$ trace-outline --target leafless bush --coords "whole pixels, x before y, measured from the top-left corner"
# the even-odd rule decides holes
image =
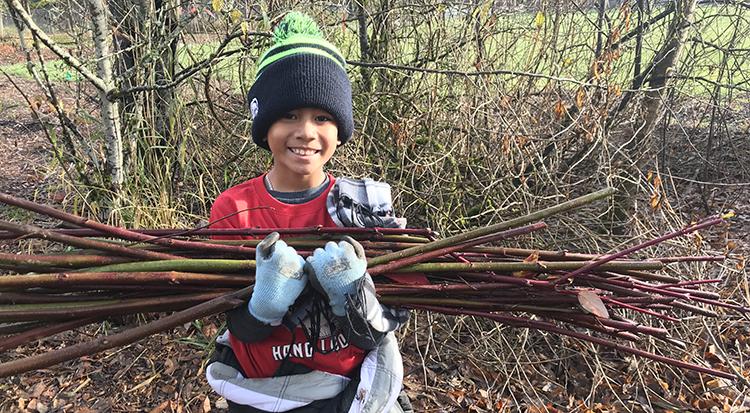
[[[313,14],[350,61],[349,70],[353,80],[357,130],[355,140],[340,149],[330,168],[337,174],[372,177],[391,183],[399,209],[412,223],[448,233],[503,220],[603,186],[616,186],[621,194],[611,202],[553,221],[549,233],[524,240],[536,246],[607,252],[630,241],[680,227],[697,213],[716,212],[738,200],[737,191],[722,198],[714,189],[742,189],[748,180],[748,47],[750,12],[741,0],[698,5],[695,0],[664,2],[638,0],[617,2],[475,1],[469,2],[376,0],[371,2],[243,2],[215,1],[211,4],[119,1],[109,2],[109,20],[115,39],[109,55],[115,69],[104,99],[119,106],[124,178],[121,185],[113,185],[112,167],[104,155],[113,149],[99,127],[87,130],[83,124],[102,117],[90,109],[97,87],[85,79],[66,83],[50,80],[42,60],[43,39],[35,30],[24,45],[35,72],[57,114],[57,150],[81,195],[101,199],[99,206],[119,197],[114,210],[127,224],[147,226],[190,225],[206,217],[212,199],[222,190],[268,169],[270,157],[251,143],[244,95],[252,82],[255,60],[269,44],[268,31],[283,11],[296,8]],[[476,324],[476,320],[443,321],[420,315],[404,341],[416,340],[413,347],[432,361],[469,350],[480,365],[494,364],[504,375],[492,382],[493,389],[531,399],[554,400],[553,394],[528,385],[530,370],[550,360],[587,364],[582,369],[599,377],[585,400],[595,400],[609,389],[616,395],[625,390],[608,375],[624,363],[632,376],[657,375],[651,366],[607,360],[609,356],[556,337],[524,333],[519,337],[502,327]],[[59,29],[69,31],[76,44],[65,49],[86,67],[94,62],[91,19],[88,5],[71,2]],[[694,266],[677,269],[680,275],[724,277],[735,296],[749,302],[736,288],[747,275],[733,263],[718,270]],[[686,322],[676,335],[708,345],[719,324],[705,328],[700,320]],[[720,249],[727,236],[715,236],[713,246],[688,240],[651,253],[690,253],[702,248]],[[546,374],[553,389],[574,387],[579,379],[564,371]],[[62,104],[54,93],[61,88],[73,88],[80,99]],[[696,184],[702,210],[694,210],[688,184]],[[22,8],[17,0],[5,0],[10,10]],[[18,15],[19,29],[29,26]]]

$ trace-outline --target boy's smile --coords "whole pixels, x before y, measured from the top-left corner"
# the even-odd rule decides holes
[[[299,191],[316,187],[324,181],[325,175],[323,168],[335,151],[338,141],[338,129],[335,119],[327,111],[317,108],[298,108],[287,113],[271,125],[267,135],[267,142],[273,156],[273,166],[268,176],[274,189],[278,191]]]
[[[296,155],[304,157],[313,155],[319,153],[320,151],[319,149],[299,148],[290,148],[291,151]]]

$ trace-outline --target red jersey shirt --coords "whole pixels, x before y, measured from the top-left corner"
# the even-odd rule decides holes
[[[272,197],[264,185],[264,175],[233,187],[223,192],[215,201],[212,207],[210,216],[211,228],[286,228],[315,226],[336,227],[327,210],[326,203],[326,198],[335,181],[334,177],[329,175],[329,184],[327,188],[320,196],[304,204],[285,204]],[[246,239],[250,237],[236,236],[222,236],[215,239]]]
[[[282,325],[275,328],[271,335],[263,341],[252,343],[243,342],[230,334],[230,343],[233,351],[241,366],[245,376],[251,378],[272,377],[286,357],[298,364],[304,365],[312,369],[347,376],[360,366],[365,356],[365,351],[347,343],[344,337],[322,337],[316,345],[309,343],[301,327],[297,327],[293,333],[286,327]],[[335,183],[335,179],[329,175],[329,185],[321,195],[306,203],[300,204],[285,204],[272,197],[267,190],[262,176],[255,178],[233,187],[220,194],[212,206],[210,220],[212,228],[281,228],[321,226],[328,227],[336,227],[326,208],[326,200],[328,193]],[[222,236],[217,239],[247,239],[251,237],[235,236]],[[313,350],[314,347],[325,351],[336,350],[325,354]]]

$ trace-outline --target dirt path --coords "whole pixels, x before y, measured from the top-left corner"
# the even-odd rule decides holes
[[[28,199],[48,202],[50,189],[54,186],[55,179],[49,142],[39,122],[34,119],[28,105],[16,88],[9,82],[0,82],[0,191]],[[0,219],[31,218],[26,212],[0,204]],[[32,99],[38,90],[33,82],[21,79],[13,79]],[[7,243],[0,243],[0,250],[7,250]]]
[[[0,163],[0,191],[11,193],[21,196],[28,196],[37,193],[37,185],[47,180],[46,174],[51,158],[49,148],[50,144],[45,136],[41,125],[33,118],[28,105],[10,82],[0,82],[0,155],[3,159]],[[13,79],[17,84],[32,96],[37,87],[33,82],[20,79]]]

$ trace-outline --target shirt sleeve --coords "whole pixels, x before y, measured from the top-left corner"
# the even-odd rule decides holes
[[[255,318],[248,310],[247,301],[244,304],[227,312],[227,325],[228,329],[235,337],[241,341],[249,343],[261,342],[271,335],[275,327],[265,323]]]
[[[229,195],[223,193],[216,199],[211,208],[209,223],[211,229],[224,229],[239,228],[239,219],[236,208]],[[243,236],[227,235],[223,235],[221,236],[211,236],[211,239],[218,240],[241,240]]]

